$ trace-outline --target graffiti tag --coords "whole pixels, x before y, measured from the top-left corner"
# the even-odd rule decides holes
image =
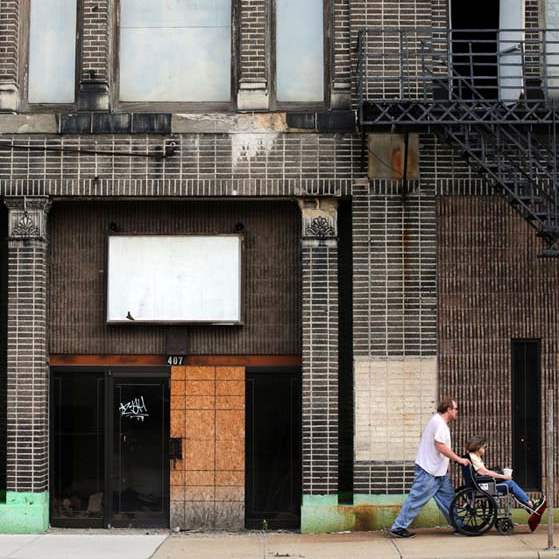
[[[119,408],[122,417],[128,417],[132,419],[143,422],[146,417],[149,417],[143,396],[139,396],[126,403],[120,403]]]

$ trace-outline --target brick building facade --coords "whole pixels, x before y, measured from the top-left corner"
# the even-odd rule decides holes
[[[402,32],[417,46],[410,65],[417,69],[426,59],[417,29],[429,29],[429,58],[449,51],[450,6],[448,0],[309,0],[304,31],[291,37],[283,24],[297,3],[284,0],[213,1],[215,14],[194,13],[195,18],[208,18],[213,46],[195,53],[207,62],[208,84],[188,55],[171,48],[204,28],[186,24],[162,39],[159,58],[143,72],[133,50],[155,36],[144,11],[127,0],[48,0],[53,9],[75,10],[76,18],[64,27],[70,47],[36,49],[33,42],[35,0],[0,0],[0,220],[1,238],[0,343],[1,479],[0,531],[41,532],[48,526],[154,526],[194,528],[290,527],[310,531],[385,527],[410,485],[416,446],[423,426],[441,394],[454,394],[461,406],[461,418],[453,432],[457,449],[474,433],[491,437],[493,462],[518,468],[517,378],[531,376],[538,413],[529,420],[537,462],[525,471],[534,491],[544,486],[544,391],[558,386],[557,258],[538,259],[546,244],[504,198],[494,175],[482,177],[476,164],[431,124],[364,126],[361,72],[365,63],[368,99],[437,99],[436,86],[409,79],[405,95],[393,58],[403,49]],[[242,325],[179,323],[111,324],[106,320],[109,237],[225,235],[242,236]],[[118,413],[117,394],[137,398],[140,385],[160,396],[157,429],[148,433],[159,462],[143,462],[131,441],[148,422],[138,421],[127,432]],[[521,3],[527,38],[538,29],[558,27],[551,1],[527,0]],[[294,43],[312,36],[323,45],[323,73],[296,60],[302,53],[281,53],[282,34]],[[64,94],[53,90],[35,61],[47,66],[51,56],[62,62],[53,80],[70,84]],[[180,60],[202,85],[181,97]],[[381,28],[369,51],[360,49],[364,28]],[[529,369],[516,368],[514,354],[536,352]],[[213,50],[224,46],[230,61],[214,65]],[[169,86],[149,82],[170,67]],[[274,495],[274,485],[289,493],[283,500]],[[424,522],[441,520],[427,510]],[[88,446],[87,468],[79,457]]]

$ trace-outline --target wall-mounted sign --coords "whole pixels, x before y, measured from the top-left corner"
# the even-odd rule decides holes
[[[109,237],[108,247],[107,298],[107,322],[128,324],[158,322],[165,323],[205,323],[236,324],[241,322],[241,263],[242,237],[238,235],[197,235],[181,236],[141,235],[127,236],[116,235]]]

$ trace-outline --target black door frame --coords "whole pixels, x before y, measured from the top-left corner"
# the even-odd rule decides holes
[[[298,516],[299,526],[300,528],[300,510],[302,502],[302,417],[303,413],[302,404],[302,367],[278,367],[268,366],[266,367],[247,367],[245,371],[246,380],[245,382],[247,398],[246,397],[245,418],[245,494],[245,527],[247,527],[247,522],[248,500],[250,496],[249,476],[251,468],[252,460],[251,450],[253,442],[249,436],[250,431],[249,424],[252,418],[252,410],[248,404],[249,376],[256,375],[268,376],[273,375],[283,375],[287,374],[297,376],[298,380],[298,418],[297,416],[299,430],[297,440],[297,452],[299,460],[298,468],[294,485],[297,489],[299,498]]]
[[[109,367],[93,366],[53,366],[49,368],[49,450],[54,443],[54,400],[52,396],[54,389],[54,379],[56,374],[89,373],[103,374],[104,380],[104,455],[103,459],[104,469],[104,493],[107,497],[104,501],[103,520],[78,520],[66,519],[57,521],[55,526],[66,528],[112,528],[112,495],[113,489],[111,484],[114,422],[113,414],[114,400],[113,396],[114,386],[114,379],[139,378],[149,379],[154,378],[165,379],[167,382],[165,414],[164,457],[164,469],[163,473],[164,489],[163,501],[165,528],[170,527],[170,475],[169,452],[170,417],[170,366],[162,366],[129,367],[125,366]],[[55,458],[54,452],[49,451],[49,496],[52,490],[51,483],[54,474]],[[54,499],[49,498],[49,520],[52,525]],[[156,526],[133,526],[139,528],[152,528]]]

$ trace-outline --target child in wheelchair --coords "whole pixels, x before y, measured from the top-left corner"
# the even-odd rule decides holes
[[[535,530],[539,524],[546,507],[546,500],[543,495],[536,502],[532,501],[520,485],[513,480],[510,475],[506,475],[487,468],[484,463],[483,460],[487,446],[487,442],[485,438],[477,436],[470,439],[466,445],[466,449],[474,471],[476,476],[482,476],[495,479],[496,483],[496,488],[499,494],[504,494],[511,493],[515,499],[530,515],[528,523],[531,530]]]

